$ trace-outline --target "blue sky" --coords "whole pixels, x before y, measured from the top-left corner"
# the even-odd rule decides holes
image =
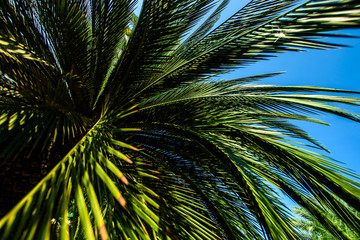
[[[307,52],[297,53],[287,53],[281,54],[277,57],[264,62],[260,62],[245,69],[241,69],[232,74],[238,76],[284,70],[286,73],[281,76],[270,79],[266,82],[282,85],[311,85],[360,91],[360,39],[330,39],[331,41],[344,43],[354,46],[351,48],[347,48],[332,50],[311,50]],[[332,125],[330,126],[323,126],[315,124],[303,124],[305,129],[328,148],[331,152],[330,156],[337,160],[344,162],[346,166],[355,170],[360,174],[360,124],[343,118],[328,115],[328,116],[321,118]],[[360,114],[360,108],[356,107],[342,106]],[[349,33],[360,35],[360,31],[345,31]]]

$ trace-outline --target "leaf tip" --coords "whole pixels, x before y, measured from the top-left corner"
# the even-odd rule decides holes
[[[126,202],[124,198],[120,195],[117,200],[118,200],[118,201],[123,208],[127,207],[126,206]]]
[[[127,157],[123,160],[131,164],[134,162]]]
[[[102,240],[109,240],[109,239],[105,225],[106,224],[102,224],[99,228],[100,235]]]
[[[127,179],[123,174],[121,177],[120,175],[120,180],[126,185],[130,184],[129,183]]]

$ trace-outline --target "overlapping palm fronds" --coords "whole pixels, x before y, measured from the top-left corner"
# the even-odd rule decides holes
[[[29,172],[22,168],[20,176],[45,175],[33,186],[24,185],[22,191],[27,193],[0,221],[0,239],[298,239],[298,233],[292,223],[290,213],[279,197],[280,190],[302,206],[336,237],[346,239],[347,235],[330,221],[313,199],[332,211],[346,226],[359,232],[360,219],[348,206],[360,211],[360,184],[352,179],[360,177],[323,155],[307,149],[327,150],[318,141],[294,124],[294,120],[326,124],[310,115],[328,113],[359,122],[360,117],[332,104],[359,105],[358,92],[310,86],[278,86],[253,83],[280,73],[273,73],[228,80],[212,78],[237,67],[242,67],[281,52],[317,48],[326,49],[338,46],[315,39],[320,36],[336,36],[328,31],[360,27],[360,4],[354,0],[340,1],[270,1],[252,0],[224,23],[217,26],[216,21],[229,1],[198,0],[144,1],[138,19],[133,12],[137,2],[130,0],[2,0],[0,12],[0,154],[4,183],[16,184],[17,167],[39,163],[49,167]],[[12,185],[3,184],[7,194]],[[352,94],[347,97],[334,95]]]
[[[294,207],[292,210],[297,214],[297,218],[293,219],[295,227],[298,228],[301,233],[302,238],[307,239],[315,240],[316,239],[330,239],[334,238],[330,231],[316,219],[313,215],[308,212],[303,208],[299,207]],[[360,237],[358,232],[354,231],[345,224],[331,211],[328,209],[322,209],[324,212],[324,214],[330,223],[335,225],[350,239],[357,239]],[[354,212],[358,216],[360,215],[359,212],[351,208],[350,207],[350,211]],[[319,209],[323,208],[315,201],[313,201],[313,204],[316,204]]]

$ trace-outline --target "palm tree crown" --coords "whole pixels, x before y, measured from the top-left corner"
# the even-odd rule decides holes
[[[360,27],[360,5],[358,0],[270,0],[252,0],[224,23],[216,25],[218,18],[230,0],[144,0],[139,16],[134,16],[135,0],[2,0],[0,12],[0,152],[3,192],[20,201],[0,221],[0,239],[297,239],[298,234],[291,221],[291,214],[278,196],[279,189],[305,209],[339,239],[349,238],[323,211],[329,208],[345,225],[360,233],[360,219],[348,206],[360,211],[360,184],[350,178],[360,176],[301,145],[326,150],[322,145],[293,123],[297,120],[326,124],[309,114],[329,113],[360,122],[360,117],[332,105],[337,102],[357,106],[360,99],[333,94],[358,94],[357,92],[310,86],[279,86],[253,83],[281,73],[271,73],[221,81],[217,76],[234,68],[248,65],[285,51],[300,51],[313,48],[327,49],[339,46],[321,41],[316,37],[339,36],[328,31]]]

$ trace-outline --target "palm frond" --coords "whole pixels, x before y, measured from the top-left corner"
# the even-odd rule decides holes
[[[323,227],[315,217],[308,212],[305,208],[300,207],[296,207],[292,209],[296,215],[302,217],[300,218],[293,219],[296,226],[306,237],[312,239],[319,238],[328,238],[335,237],[329,232],[332,232]],[[335,224],[341,227],[343,231],[343,235],[345,235],[347,239],[353,239],[358,237],[358,234],[350,229],[339,219],[331,212],[327,208],[326,215],[331,223]],[[324,210],[316,201],[312,199],[312,204],[317,205],[318,208]],[[355,211],[355,214],[359,216],[359,213],[352,209],[352,211]]]
[[[243,190],[249,184],[248,195],[240,198],[246,203],[245,199],[253,199],[248,207],[258,214],[266,210],[263,216],[257,215],[257,220],[269,227],[269,221],[273,221],[277,215],[271,215],[271,220],[266,220],[265,216],[270,216],[268,210],[276,207],[252,206],[257,202],[265,202],[264,192],[257,192],[252,179],[259,177],[265,179],[286,192],[282,187],[285,182],[294,181],[297,185],[296,193],[304,191],[315,196],[321,195],[325,197],[329,207],[342,216],[348,216],[342,219],[355,229],[358,221],[356,217],[348,212],[344,215],[346,209],[335,200],[332,194],[348,200],[350,205],[355,206],[359,199],[348,194],[358,192],[358,183],[338,175],[338,171],[358,178],[358,176],[320,156],[289,144],[290,138],[296,138],[307,140],[316,147],[323,148],[319,143],[299,128],[285,121],[284,118],[308,121],[324,124],[322,121],[306,117],[298,112],[327,112],[359,121],[358,116],[345,112],[337,107],[324,104],[319,102],[333,102],[358,105],[359,98],[340,97],[325,95],[302,95],[295,93],[304,91],[313,92],[322,91],[326,92],[353,93],[358,92],[316,87],[278,87],[271,85],[264,85],[240,84],[244,79],[225,81],[204,81],[183,86],[163,93],[146,100],[140,106],[141,119],[146,119],[141,128],[151,128],[169,131],[169,126],[187,126],[187,130],[177,134],[190,139],[205,138],[231,156],[229,161],[234,163],[221,171],[227,172],[227,177],[231,177],[230,169],[238,169],[235,175],[236,184],[242,186]],[[293,232],[293,230],[285,230],[280,226],[274,226],[264,230],[268,236],[279,236],[280,232]],[[294,91],[294,95],[284,94],[285,103],[276,101],[282,98],[282,91]],[[303,180],[301,176],[313,174],[312,180]],[[178,155],[181,150],[169,150],[176,147],[164,150]],[[302,204],[298,197],[289,190],[292,198]],[[222,165],[214,167],[218,170],[228,163],[222,161]],[[211,145],[204,145],[204,149],[212,149]],[[190,136],[186,131],[194,131],[194,135]],[[290,233],[283,238],[292,238]],[[158,150],[165,147],[155,145]],[[247,175],[255,172],[259,176]],[[145,146],[153,145],[150,140]],[[290,162],[284,161],[287,157]],[[258,189],[265,190],[264,186]],[[258,196],[262,201],[256,200]],[[281,159],[281,163],[275,159]],[[210,160],[206,162],[216,163]],[[197,163],[196,167],[202,166]],[[275,180],[272,176],[277,176]]]
[[[213,5],[214,0],[196,1],[189,1],[184,0],[180,1],[144,1],[138,21],[127,48],[122,56],[118,65],[114,72],[113,78],[115,82],[108,86],[125,86],[130,85],[133,91],[137,89],[147,88],[148,81],[163,72],[162,65],[171,58],[174,52],[174,48],[179,44],[179,40],[189,29],[195,25],[199,18],[206,14]],[[139,80],[134,82],[131,80],[135,78]],[[119,89],[123,91],[130,91],[126,89],[125,90]]]
[[[122,40],[128,37],[126,32],[130,31],[129,26],[135,1],[131,0],[115,1],[93,1],[90,2],[90,11],[88,14],[89,22],[91,25],[92,36],[94,39],[92,43],[92,48],[97,49],[97,51],[92,51],[90,68],[93,69],[93,76],[91,76],[91,84],[93,85],[94,91],[98,94],[97,99],[102,92],[98,90],[105,87],[113,69],[120,57],[122,53],[122,45],[127,44],[122,42]]]
[[[301,1],[265,1],[259,0],[250,2],[224,23],[210,33],[201,40],[183,50],[181,55],[175,57],[168,63],[168,67],[164,67],[165,71],[154,80],[151,86],[158,84],[174,87],[184,82],[190,82],[200,77],[210,74],[221,74],[236,66],[245,66],[260,60],[264,60],[278,53],[286,51],[300,51],[313,48],[320,49],[326,49],[341,46],[334,44],[322,42],[314,39],[322,35],[322,32],[346,28],[354,28],[359,26],[359,16],[356,9],[358,5],[357,1],[340,1],[332,2],[330,7],[328,1],[309,1],[299,4]],[[336,37],[335,33],[325,35]],[[324,13],[327,17],[321,17]],[[182,44],[178,47],[182,49]]]

